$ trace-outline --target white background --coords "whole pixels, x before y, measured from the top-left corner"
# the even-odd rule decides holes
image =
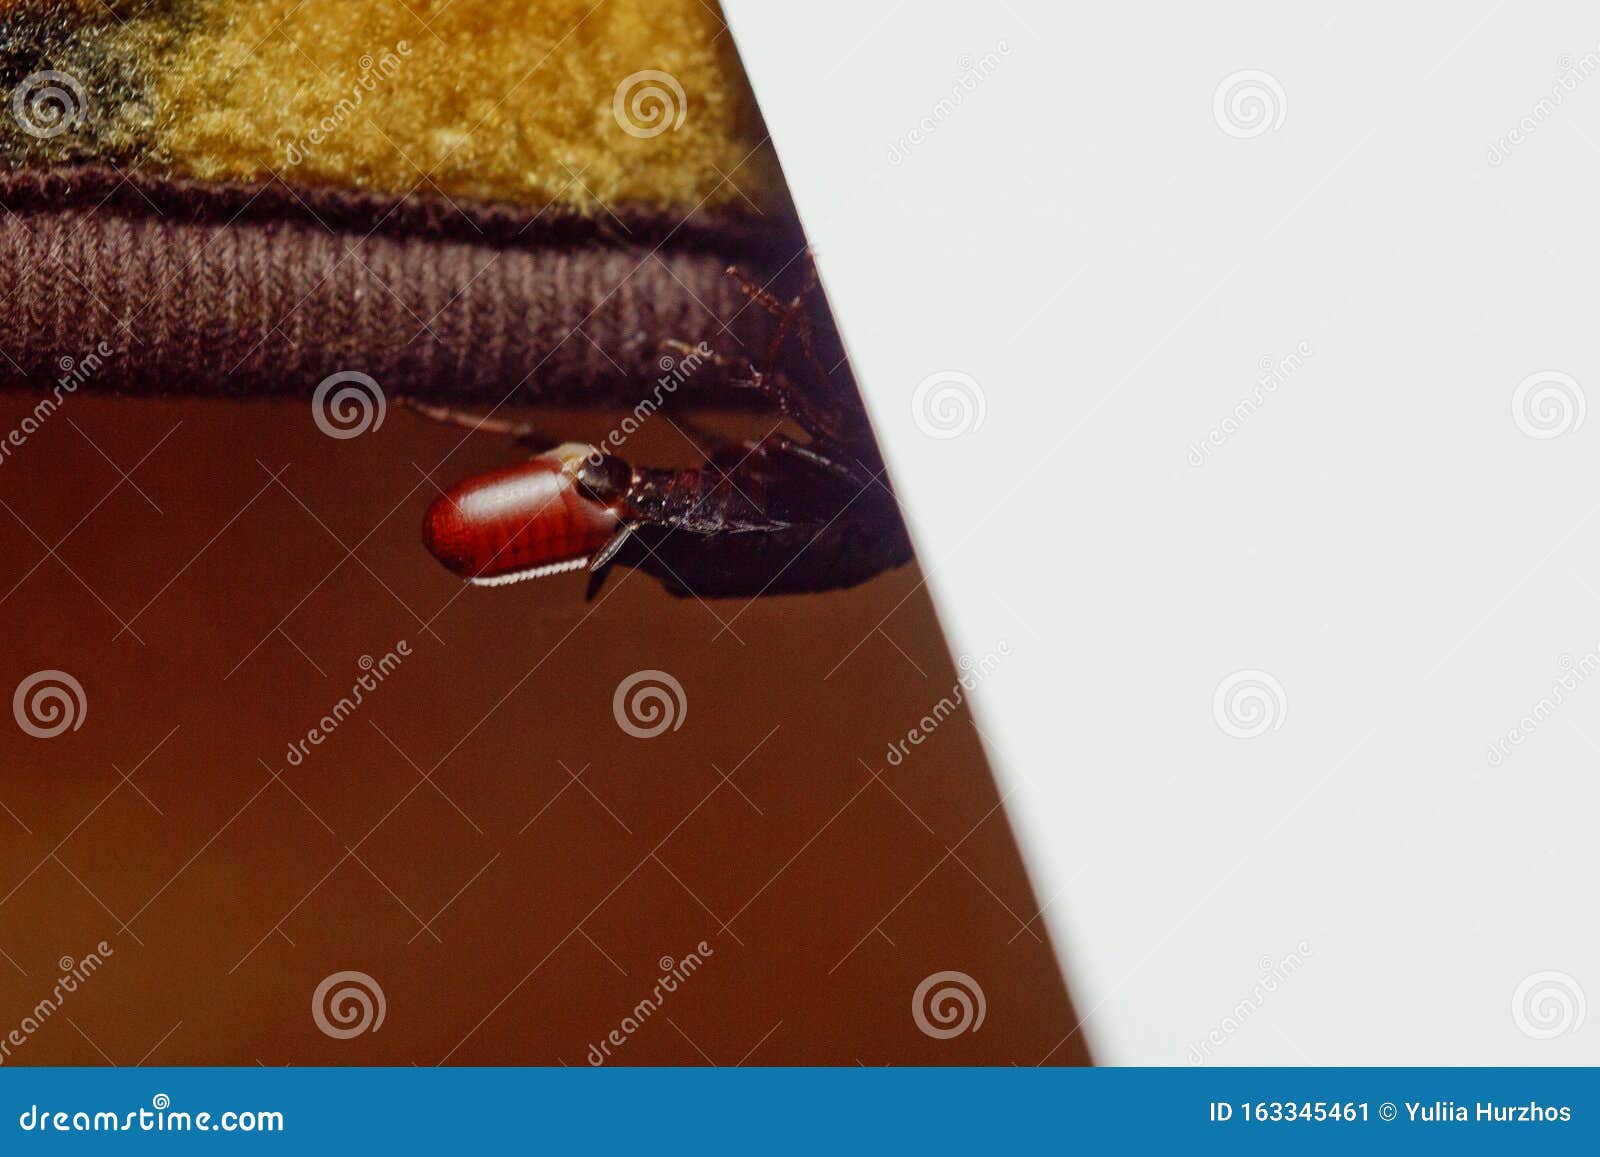
[[[1600,18],[1592,5],[1470,2],[1156,5],[831,1],[796,6],[727,0],[731,24],[814,244],[955,652],[981,656],[1006,639],[1014,652],[977,691],[978,715],[1093,1048],[1102,1062],[1180,1064],[1216,1029],[1206,1063],[1600,1063],[1600,930],[1593,895],[1600,872],[1600,671],[1576,687],[1495,767],[1487,752],[1600,645],[1600,412],[1577,418],[1600,398],[1600,70],[1562,90],[1558,78],[1600,63]],[[928,437],[912,408],[918,382],[944,370],[970,374],[985,406],[982,424],[952,439]],[[1254,739],[1227,735],[1213,708],[1218,684],[1237,670],[1265,671],[1283,688]],[[1256,389],[1259,375],[1305,342],[1312,352],[1195,467],[1190,452]],[[1243,69],[1270,73],[1266,123],[1214,106],[1218,85]],[[1572,376],[1564,404],[1513,413],[1519,382],[1549,370]],[[1300,952],[1305,963],[1273,992],[1258,993],[1263,960]],[[953,107],[937,108],[987,53],[1000,63]],[[934,128],[895,166],[890,149],[927,117]],[[1491,164],[1491,145],[1522,123],[1532,131]]]

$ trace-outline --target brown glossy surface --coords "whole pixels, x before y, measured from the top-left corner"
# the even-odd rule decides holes
[[[462,435],[394,410],[380,430],[343,442],[319,435],[306,404],[77,398],[0,463],[0,703],[30,672],[61,668],[81,681],[88,706],[78,730],[34,740],[0,715],[0,1035],[21,1022],[55,984],[60,957],[80,959],[103,939],[115,954],[5,1060],[9,1064],[577,1064],[653,990],[664,956],[679,961],[704,940],[713,954],[612,1056],[621,1064],[1038,1064],[1085,1060],[1080,1036],[978,738],[962,708],[897,767],[883,753],[951,690],[956,674],[914,565],[839,594],[707,604],[668,597],[646,575],[622,570],[589,605],[581,573],[489,591],[465,586],[425,553],[416,528],[437,489],[520,456],[504,439]],[[318,983],[344,969],[369,973],[386,994],[382,1029],[344,1040],[323,1034],[310,1011]],[[971,975],[986,996],[982,1028],[945,1040],[917,1028],[911,997],[925,977],[951,969]],[[679,726],[649,740],[625,734],[612,711],[617,685],[645,668],[669,671],[685,691]],[[286,753],[401,639],[411,652],[331,735],[294,765]],[[630,459],[667,465],[697,457],[672,427],[656,421],[627,443]],[[600,439],[616,416],[531,415],[560,436]],[[0,432],[17,427],[31,402],[2,395]]]

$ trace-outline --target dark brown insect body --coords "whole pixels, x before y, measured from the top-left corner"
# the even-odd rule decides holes
[[[705,597],[814,592],[851,586],[910,560],[911,548],[893,496],[879,477],[836,474],[779,445],[740,450],[738,462],[725,453],[710,465],[687,471],[634,470],[625,505],[633,531],[617,551],[616,560],[654,575],[673,593]]]
[[[671,593],[707,597],[813,592],[851,586],[911,559],[911,545],[858,405],[844,404],[819,367],[799,298],[785,307],[746,283],[754,299],[784,318],[768,362],[787,331],[799,332],[811,367],[816,368],[822,397],[744,366],[745,377],[731,384],[757,390],[809,436],[804,444],[777,434],[759,442],[723,446],[703,466],[680,470],[640,468],[584,444],[567,443],[511,467],[464,480],[436,499],[424,520],[424,542],[446,567],[477,585],[496,585],[587,567],[592,597],[613,564],[634,567],[659,579]],[[529,431],[412,403],[423,414],[479,429],[498,429],[528,441]]]

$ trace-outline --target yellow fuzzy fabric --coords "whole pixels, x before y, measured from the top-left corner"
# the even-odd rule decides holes
[[[63,12],[80,11],[83,23],[38,66],[90,72],[90,133],[16,145],[26,159],[136,159],[144,171],[222,180],[257,180],[277,174],[293,182],[537,204],[653,204],[766,209],[781,197],[781,184],[729,36],[713,6],[698,0],[160,0],[140,5],[117,4],[122,20],[97,4],[0,0],[0,20],[61,22]],[[92,91],[102,75],[108,92]]]

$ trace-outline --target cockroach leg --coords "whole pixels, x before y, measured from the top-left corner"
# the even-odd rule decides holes
[[[818,278],[815,266],[811,265],[800,291],[786,304],[765,288],[758,284],[736,267],[729,266],[725,272],[737,281],[742,292],[778,319],[779,324],[767,350],[766,369],[771,370],[782,347],[792,328],[798,335],[807,361],[821,369],[815,351],[810,317],[805,308],[805,298],[817,288]]]
[[[429,420],[463,429],[508,437],[522,444],[533,446],[546,446],[552,444],[549,438],[540,434],[535,424],[517,422],[449,407],[426,403],[402,394],[395,399],[396,405],[408,409]]]
[[[834,443],[838,442],[833,423],[804,392],[775,380],[773,375],[758,368],[746,358],[736,358],[713,351],[707,358],[685,342],[669,340],[661,343],[662,348],[685,356],[691,352],[739,376],[724,382],[726,388],[755,392],[787,418],[794,421],[813,438],[823,442]]]
[[[774,294],[745,274],[736,266],[729,265],[724,273],[737,281],[742,292],[754,302],[760,305],[776,318],[781,319],[790,311],[790,307],[781,302]]]
[[[811,264],[798,294],[786,304],[735,266],[726,267],[725,273],[736,280],[747,297],[759,304],[773,316],[781,320],[793,314],[798,304],[818,286],[818,276],[815,266]]]
[[[587,584],[585,597],[586,601],[592,601],[602,588],[609,574],[613,560],[622,547],[630,540],[636,529],[636,525],[631,523],[623,523],[612,536],[594,555],[588,565],[590,576]]]
[[[873,477],[861,473],[843,460],[822,453],[810,446],[799,443],[781,435],[775,435],[768,438],[764,444],[779,452],[790,454],[860,489],[864,489],[872,483]]]
[[[752,367],[749,378],[728,382],[729,388],[750,390],[760,394],[780,411],[784,417],[793,421],[815,440],[830,443],[837,441],[831,421],[808,395],[792,387],[775,382]]]
[[[637,528],[635,524],[623,523],[606,543],[595,554],[589,564],[590,571],[599,571],[607,567],[621,548],[632,536]]]

